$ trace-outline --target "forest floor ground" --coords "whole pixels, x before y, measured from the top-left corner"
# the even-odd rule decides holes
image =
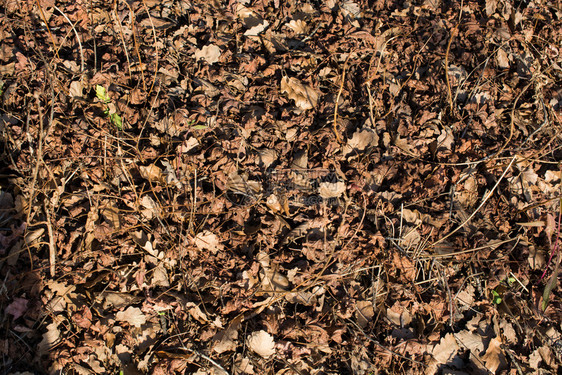
[[[4,0],[0,2],[0,366],[2,373],[99,374],[557,374],[560,368],[562,349],[559,237],[562,199],[562,2],[541,0],[286,1],[88,0]]]

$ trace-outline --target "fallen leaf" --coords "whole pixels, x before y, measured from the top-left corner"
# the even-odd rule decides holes
[[[146,317],[139,308],[134,307],[130,306],[125,311],[121,311],[116,314],[116,320],[126,322],[135,327],[139,327],[146,322]]]
[[[221,51],[219,47],[211,44],[203,47],[200,49],[196,50],[195,55],[195,59],[198,61],[202,59],[206,61],[210,65],[211,65],[219,61],[219,58],[221,54]]]
[[[249,358],[245,357],[243,357],[239,354],[237,354],[237,359],[234,361],[233,370],[235,374],[243,374],[254,375],[255,373],[253,365],[251,363]]]
[[[152,280],[152,285],[157,286],[165,287],[169,287],[170,285],[167,272],[164,266],[160,264],[153,269],[152,277],[151,282]]]
[[[60,330],[58,330],[58,325],[55,323],[50,323],[47,327],[47,332],[44,333],[42,341],[38,345],[40,355],[47,353],[50,349],[52,347],[60,340]]]
[[[487,369],[493,373],[496,373],[497,370],[504,365],[506,361],[501,348],[501,342],[499,338],[495,336],[490,342],[487,349],[485,354],[481,358],[485,365]]]
[[[302,84],[299,80],[293,77],[283,77],[281,80],[281,91],[287,94],[288,98],[295,101],[296,106],[303,110],[311,109],[317,106],[319,96],[318,92],[311,87],[312,86]]]
[[[258,155],[260,164],[265,168],[269,168],[269,166],[275,162],[278,158],[278,152],[272,149],[267,148],[258,151]]]
[[[257,36],[261,33],[266,30],[269,25],[269,23],[267,20],[263,20],[263,22],[247,30],[244,34],[246,36]]]
[[[13,302],[6,307],[5,312],[13,316],[13,320],[15,320],[24,315],[27,310],[28,304],[28,300],[24,298],[15,297]]]
[[[357,301],[355,314],[357,321],[358,325],[362,328],[366,327],[369,321],[371,321],[374,316],[374,312],[373,303],[370,301]]]
[[[378,135],[373,131],[369,129],[358,129],[353,135],[351,139],[349,139],[347,143],[342,152],[346,155],[354,151],[363,151],[369,147],[374,147],[378,145],[379,139]]]
[[[185,307],[193,318],[196,319],[199,323],[203,324],[207,324],[210,322],[209,321],[206,314],[200,309],[200,307],[193,302],[187,302],[185,306]]]
[[[72,98],[82,98],[83,96],[83,90],[84,88],[80,80],[77,81],[74,81],[70,83],[69,94]]]
[[[100,208],[100,212],[106,222],[110,224],[112,228],[117,230],[120,229],[120,217],[119,210],[113,201],[109,201]]]
[[[250,350],[254,351],[257,354],[265,358],[272,356],[275,352],[275,343],[273,338],[270,334],[263,330],[261,330],[252,333],[248,338],[246,342]]]
[[[318,190],[320,196],[324,199],[337,198],[341,196],[346,190],[346,186],[344,182],[339,181],[335,183],[325,182],[320,183]]]
[[[223,249],[224,247],[220,242],[217,235],[207,230],[198,233],[195,238],[194,242],[195,246],[201,250],[207,250],[214,254]]]
[[[191,151],[195,150],[200,144],[198,140],[194,137],[190,137],[190,138],[182,142],[182,143],[178,148],[178,152],[181,153],[188,153]]]
[[[464,330],[454,335],[458,341],[459,347],[470,350],[472,352],[481,353],[484,349],[484,345],[482,336],[474,333],[472,333],[467,330]]]
[[[458,350],[458,346],[454,336],[450,332],[441,339],[439,344],[435,345],[432,352],[433,356],[437,362],[441,364],[445,364],[451,361],[455,356]]]
[[[301,20],[292,20],[287,24],[287,28],[288,27],[292,30],[298,35],[307,33],[309,28],[307,23],[305,21]]]
[[[497,6],[497,0],[486,0],[486,6],[485,8],[487,17],[488,16],[490,16],[496,12]]]

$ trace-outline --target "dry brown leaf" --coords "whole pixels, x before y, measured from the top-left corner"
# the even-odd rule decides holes
[[[318,190],[320,196],[324,199],[337,198],[341,197],[346,190],[346,186],[344,182],[339,181],[335,183],[325,182],[320,183]]]
[[[454,143],[454,135],[452,131],[449,127],[446,127],[442,129],[441,133],[437,139],[438,145],[438,149],[441,150],[439,149],[451,150],[451,148]]]
[[[255,373],[253,365],[251,363],[250,359],[246,357],[242,357],[242,355],[241,354],[237,354],[236,359],[233,366],[233,371],[235,375],[243,374],[254,375]]]
[[[497,8],[497,4],[498,0],[486,0],[486,15],[489,16],[493,15],[496,11]]]
[[[291,20],[287,25],[290,29],[294,31],[297,35],[301,34],[305,34],[307,33],[309,29],[308,25],[305,21],[301,20]]]
[[[281,212],[283,208],[280,203],[279,200],[275,194],[270,194],[266,199],[266,203],[267,207],[275,213]]]
[[[209,322],[207,315],[200,309],[200,307],[193,302],[187,302],[185,306],[185,307],[193,318],[202,324],[208,324]]]
[[[499,338],[495,336],[490,342],[487,349],[485,354],[481,357],[487,369],[493,373],[495,373],[505,362],[505,357],[502,351],[501,346],[501,342]]]
[[[361,11],[360,6],[356,3],[352,1],[347,0],[342,3],[341,6],[342,13],[347,17],[356,18],[360,18],[361,16]]]
[[[315,286],[311,292],[305,291],[304,292],[300,291],[296,292],[288,293],[285,296],[286,300],[291,303],[300,304],[307,306],[317,306],[318,300],[322,301],[322,297],[325,293],[325,289],[319,286]],[[322,302],[319,303],[322,304]]]
[[[373,303],[370,301],[357,301],[355,314],[358,324],[361,328],[365,328],[369,322],[374,316],[374,312]]]
[[[266,30],[269,25],[269,23],[267,20],[263,20],[263,22],[247,30],[244,34],[246,36],[257,36],[261,33]]]
[[[50,323],[52,324],[47,325],[47,332],[44,333],[42,341],[38,344],[39,354],[46,354],[50,349],[52,347],[60,340],[60,336],[61,332],[58,328],[58,324],[54,323]]]
[[[156,203],[152,197],[145,193],[141,199],[140,203],[143,208],[141,211],[144,217],[149,220],[153,219],[155,217],[161,217],[161,211],[160,206]],[[144,247],[144,241],[141,247]]]
[[[460,349],[461,348],[467,349],[477,354],[482,352],[484,349],[484,345],[482,336],[474,333],[472,333],[467,330],[464,330],[454,335],[458,341]]]
[[[13,320],[15,320],[22,316],[27,312],[28,306],[28,300],[24,298],[16,297],[4,310],[6,314],[9,314],[13,316]]]
[[[261,330],[252,333],[248,338],[246,342],[250,350],[254,351],[257,354],[265,358],[267,358],[275,354],[275,343],[273,338],[267,331]]]
[[[139,166],[139,172],[141,176],[142,177],[147,180],[151,182],[158,182],[161,180],[162,176],[162,169],[155,165],[155,164],[151,164],[147,166]]]
[[[219,47],[215,45],[211,44],[205,46],[200,49],[196,50],[195,54],[195,58],[198,62],[201,59],[205,60],[209,65],[211,65],[219,61],[220,55],[221,55],[221,51]]]
[[[362,151],[370,147],[375,147],[378,145],[379,139],[378,135],[373,131],[369,129],[358,129],[353,135],[351,139],[349,139],[346,145],[343,150],[344,156],[354,151]]]
[[[84,89],[83,85],[79,79],[78,81],[74,81],[70,83],[69,93],[70,97],[75,98],[82,98],[83,96],[83,89]]]
[[[504,50],[500,48],[497,53],[496,58],[498,65],[500,68],[507,69],[510,67],[509,57],[507,54]]]
[[[193,137],[190,137],[190,138],[182,142],[182,144],[178,147],[178,151],[181,153],[188,153],[191,151],[195,150],[200,144],[197,138]]]
[[[226,329],[225,331],[215,336],[214,339],[216,343],[213,347],[213,351],[219,354],[229,351],[235,351],[238,345],[237,342],[238,337],[238,333],[237,329]]]
[[[502,329],[503,337],[505,337],[507,343],[512,344],[514,344],[513,345],[518,343],[518,339],[517,334],[512,324],[507,321],[508,320],[502,319],[500,322],[500,328]]]
[[[114,201],[109,201],[100,208],[100,212],[106,222],[110,224],[112,228],[117,230],[120,229],[120,218],[119,209],[115,205]]]
[[[295,101],[296,106],[303,110],[311,109],[317,106],[318,99],[320,94],[310,86],[302,84],[299,80],[293,77],[283,77],[281,80],[281,91],[287,94],[288,98]]]
[[[264,148],[266,149],[259,150],[258,155],[260,164],[265,168],[269,168],[269,166],[275,162],[278,158],[278,153],[274,149]]]
[[[441,339],[439,344],[435,345],[432,352],[433,356],[437,362],[441,364],[445,364],[451,361],[455,356],[458,350],[458,346],[454,336],[450,332]]]
[[[151,282],[153,286],[169,287],[170,285],[167,272],[164,266],[160,264],[160,265],[156,266],[152,271],[152,277]]]
[[[117,312],[116,317],[115,315],[117,321],[122,321],[126,322],[131,325],[139,328],[142,324],[146,323],[146,317],[139,308],[130,306],[125,311],[121,311]]]
[[[386,315],[389,320],[396,325],[400,327],[404,327],[411,323],[412,318],[409,312],[402,306],[397,302],[391,308],[387,308]]]
[[[217,235],[207,230],[198,233],[195,238],[194,242],[196,247],[201,250],[207,250],[214,254],[223,249],[224,247],[220,242]]]

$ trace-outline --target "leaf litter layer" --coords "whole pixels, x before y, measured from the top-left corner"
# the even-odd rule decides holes
[[[215,2],[193,1],[6,1],[0,3],[0,54],[2,137],[0,264],[2,333],[0,349],[5,372],[65,373],[328,374],[409,373],[557,373],[561,357],[560,294],[558,289],[561,188],[560,150],[562,10],[558,2],[496,0],[456,2],[438,1]]]

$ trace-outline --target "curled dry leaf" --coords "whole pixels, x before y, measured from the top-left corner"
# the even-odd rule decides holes
[[[299,80],[293,77],[283,77],[281,81],[281,91],[287,94],[288,98],[294,100],[297,107],[303,110],[311,109],[317,106],[318,99],[320,94],[310,86],[302,84]]]
[[[261,330],[252,333],[247,340],[247,344],[250,349],[257,354],[265,358],[272,356],[275,352],[275,343],[273,337],[265,331]]]

